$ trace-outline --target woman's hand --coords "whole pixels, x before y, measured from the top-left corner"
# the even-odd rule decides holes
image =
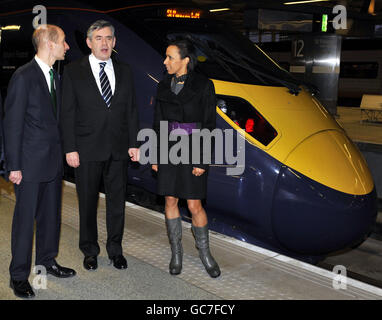
[[[201,176],[205,171],[205,170],[200,168],[194,167],[193,168],[192,174],[196,176]]]
[[[153,171],[158,172],[158,165],[157,164],[153,164],[152,166],[152,170],[155,170]]]
[[[131,160],[135,162],[138,162],[140,157],[140,152],[139,148],[130,148],[128,149],[128,153],[129,155]]]

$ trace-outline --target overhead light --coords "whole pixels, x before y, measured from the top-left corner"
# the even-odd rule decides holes
[[[330,1],[332,0],[304,0],[302,1],[297,1],[289,2],[285,2],[284,5],[292,5],[297,4],[312,3],[317,2]]]
[[[10,25],[2,27],[1,26],[1,30],[20,30],[21,26],[17,25]]]
[[[231,9],[229,8],[219,8],[217,9],[211,9],[208,11],[212,12],[227,11]]]
[[[373,0],[371,0],[369,5],[368,12],[368,13],[372,15],[376,15],[375,12],[375,1]]]

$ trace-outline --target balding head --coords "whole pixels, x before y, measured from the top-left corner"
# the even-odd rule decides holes
[[[45,43],[47,43],[48,40],[57,43],[59,36],[59,35],[61,28],[58,27],[54,25],[45,24],[47,25],[42,25],[37,28],[34,32],[32,38],[32,43],[37,53],[39,49],[43,47]]]
[[[64,60],[66,51],[69,50],[69,47],[65,40],[65,34],[63,30],[59,27],[54,25],[42,25],[36,29],[33,34],[32,39],[33,44],[37,53],[36,55],[43,61],[51,67],[57,60]]]

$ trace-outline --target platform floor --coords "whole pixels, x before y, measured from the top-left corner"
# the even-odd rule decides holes
[[[300,299],[304,300],[321,299],[329,300],[370,299],[382,299],[382,290],[378,288],[347,278],[347,289],[333,289],[334,274],[328,271],[216,233],[210,233],[211,250],[221,268],[222,274],[218,279],[211,279],[205,271],[199,259],[189,223],[183,222],[184,261],[182,274],[172,277],[168,272],[168,264],[170,257],[170,250],[165,229],[163,214],[128,203],[126,207],[126,221],[123,247],[129,266],[127,270],[118,270],[109,264],[105,248],[106,233],[105,218],[105,205],[103,197],[99,200],[98,228],[101,251],[98,261],[99,266],[97,270],[92,272],[86,271],[82,265],[83,257],[78,247],[78,211],[76,194],[73,185],[65,182],[63,194],[62,223],[60,250],[57,260],[59,264],[73,268],[77,271],[77,276],[67,279],[58,279],[48,275],[47,288],[36,291],[36,300],[92,300],[96,299],[109,300],[166,300],[170,299],[193,300],[247,299],[262,300],[291,300]],[[13,186],[0,179],[0,263],[0,300],[17,300],[9,286],[10,234],[14,201]],[[35,276],[32,273],[29,279],[32,285]]]
[[[382,145],[382,123],[371,123],[366,121],[366,116],[361,114],[361,109],[358,107],[344,107],[338,106],[337,111],[338,116],[336,119],[338,123],[342,126],[347,133],[350,138],[355,142],[378,144]]]

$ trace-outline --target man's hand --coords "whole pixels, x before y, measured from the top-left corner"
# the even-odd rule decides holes
[[[129,148],[128,152],[130,157],[132,161],[139,161],[140,156],[140,152],[139,148]]]
[[[22,177],[22,172],[20,171],[11,171],[9,176],[9,180],[13,183],[19,185],[21,183]]]
[[[79,155],[78,152],[71,152],[66,154],[66,160],[69,166],[75,168],[79,167],[80,163]]]
[[[200,168],[194,167],[193,168],[192,174],[196,176],[201,176],[205,171],[205,170]]]
[[[152,166],[152,170],[155,170],[153,171],[158,172],[158,165],[157,164],[153,164]]]

